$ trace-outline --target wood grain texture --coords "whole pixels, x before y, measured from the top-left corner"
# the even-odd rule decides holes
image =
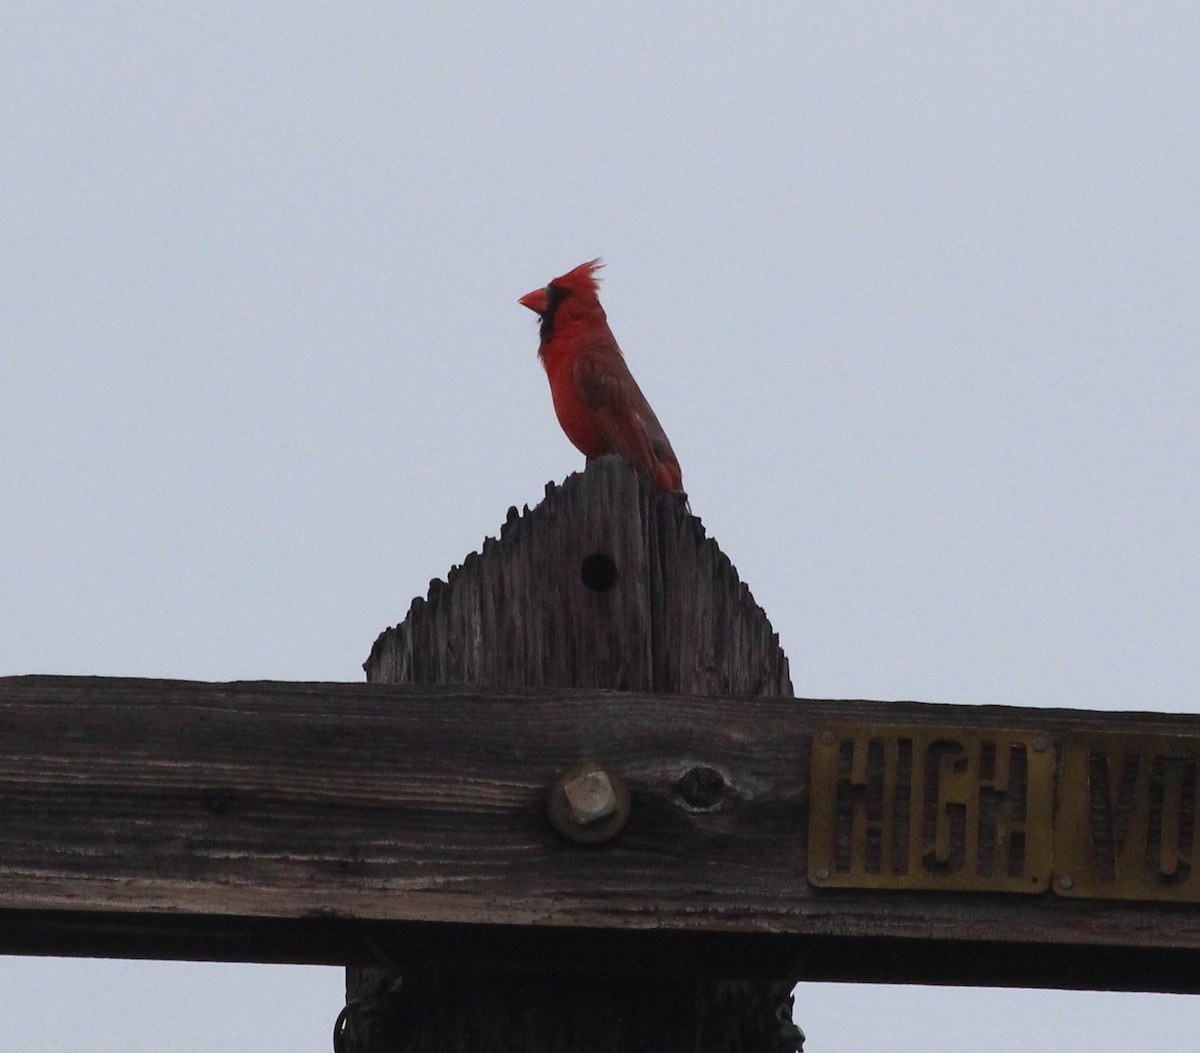
[[[520,514],[512,507],[498,539],[489,539],[443,580],[432,581],[427,597],[414,599],[404,622],[379,636],[364,667],[371,682],[567,688],[586,687],[699,695],[791,696],[788,661],[768,620],[727,557],[680,501],[654,494],[645,481],[617,457],[605,457],[547,491],[543,503]],[[584,584],[582,567],[596,553],[610,558],[617,576],[612,587],[602,593]]]
[[[82,678],[0,678],[0,910],[0,948],[32,953],[153,954],[135,934],[152,932],[172,953],[211,958],[203,933],[223,933],[219,957],[334,961],[421,945],[423,961],[438,941],[423,924],[454,933],[455,946],[503,955],[547,928],[546,954],[581,962],[580,932],[607,931],[594,960],[611,963],[625,932],[639,955],[652,953],[638,936],[739,934],[722,966],[738,976],[746,959],[793,960],[804,975],[850,979],[943,978],[956,954],[974,959],[971,975],[995,982],[1032,982],[1052,959],[1060,963],[1050,980],[1067,986],[1154,987],[1176,974],[1177,989],[1200,989],[1200,969],[1165,969],[1173,951],[1192,961],[1200,947],[1200,912],[1192,905],[1073,900],[1062,897],[812,890],[804,879],[809,738],[825,723],[959,723],[998,727],[1038,723],[1058,745],[1070,731],[1123,729],[1151,734],[1200,734],[1200,717],[816,700],[702,698],[592,691],[552,692],[354,684],[204,683]],[[575,846],[557,837],[544,813],[544,788],[583,755],[599,756],[625,775],[634,797],[630,824],[616,840],[600,846]],[[716,808],[697,810],[681,797],[680,780],[696,766],[721,771],[729,789]],[[1093,974],[1072,947],[1117,956],[1125,973]],[[276,948],[260,926],[278,920]]]
[[[715,695],[792,695],[787,662],[771,626],[730,563],[678,495],[661,496],[620,457],[590,460],[585,471],[546,489],[544,502],[520,515],[512,508],[498,541],[491,539],[411,607],[405,622],[381,636],[364,667],[371,682],[480,684],[516,688],[593,688]],[[532,977],[504,983],[494,971],[485,986],[464,984],[461,961],[440,981],[413,995],[413,970],[349,969],[348,1001],[376,1007],[376,1012],[354,1011],[352,1053],[479,1051],[479,1036],[488,1036],[487,1048],[542,1053],[600,1053],[645,1049],[665,1053],[795,1050],[788,1034],[794,968],[780,964],[768,978],[750,982],[731,960],[725,967],[738,982],[721,981],[677,960],[634,982],[627,977],[644,959],[631,947],[606,960],[606,982],[566,975],[597,971],[598,941],[582,941],[571,965],[549,955],[530,956]],[[593,860],[621,869],[628,886],[606,889],[603,895],[640,900],[645,916],[659,921],[658,883],[646,868],[632,866],[598,844]],[[677,799],[720,807],[716,769],[659,765],[659,779],[678,780]],[[609,763],[609,746],[587,733],[565,711],[558,716],[583,756]],[[509,879],[549,878],[556,868],[551,856]],[[392,1026],[362,1031],[382,1006]],[[525,737],[509,737],[493,729],[497,742],[531,748]],[[407,1005],[408,1034],[395,1024]],[[651,758],[628,759],[633,773]],[[381,989],[406,992],[380,999]],[[655,727],[654,740],[672,729]]]
[[[656,500],[619,464],[601,460],[507,527],[375,644],[365,684],[257,683],[220,684],[66,677],[0,678],[0,952],[386,964],[414,978],[430,973],[568,972],[697,980],[706,977],[778,977],[1200,991],[1200,911],[1185,903],[1125,903],[1054,896],[811,889],[805,880],[811,736],[829,723],[1037,726],[1060,751],[1068,733],[1089,730],[1197,736],[1200,717],[791,699],[786,660],[769,625],[725,557],[678,505]],[[585,757],[602,761],[622,775],[632,791],[631,820],[615,841],[585,847],[562,840],[546,819],[545,792],[556,776]],[[610,557],[618,576],[607,591],[583,583],[582,562],[597,552]]]

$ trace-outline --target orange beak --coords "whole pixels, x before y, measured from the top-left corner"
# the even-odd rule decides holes
[[[541,288],[531,292],[519,298],[518,303],[540,315],[545,314],[549,307],[549,300],[548,295],[545,289]]]

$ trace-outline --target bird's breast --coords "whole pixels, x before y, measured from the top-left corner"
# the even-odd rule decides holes
[[[575,447],[588,457],[597,457],[614,451],[604,433],[596,410],[586,404],[578,392],[570,363],[547,363],[547,372],[556,416],[564,432]]]

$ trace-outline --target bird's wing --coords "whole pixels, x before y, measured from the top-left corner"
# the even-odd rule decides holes
[[[592,353],[579,354],[573,365],[573,379],[580,398],[595,414],[599,428],[613,449],[667,489],[681,489],[681,478],[677,460],[661,425],[630,372],[619,352],[612,353],[599,349]]]

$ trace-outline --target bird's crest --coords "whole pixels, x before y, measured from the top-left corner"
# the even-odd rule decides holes
[[[559,288],[577,293],[590,293],[594,295],[598,292],[598,279],[594,273],[605,265],[599,257],[580,265],[561,276],[554,279],[548,284],[552,287]]]

